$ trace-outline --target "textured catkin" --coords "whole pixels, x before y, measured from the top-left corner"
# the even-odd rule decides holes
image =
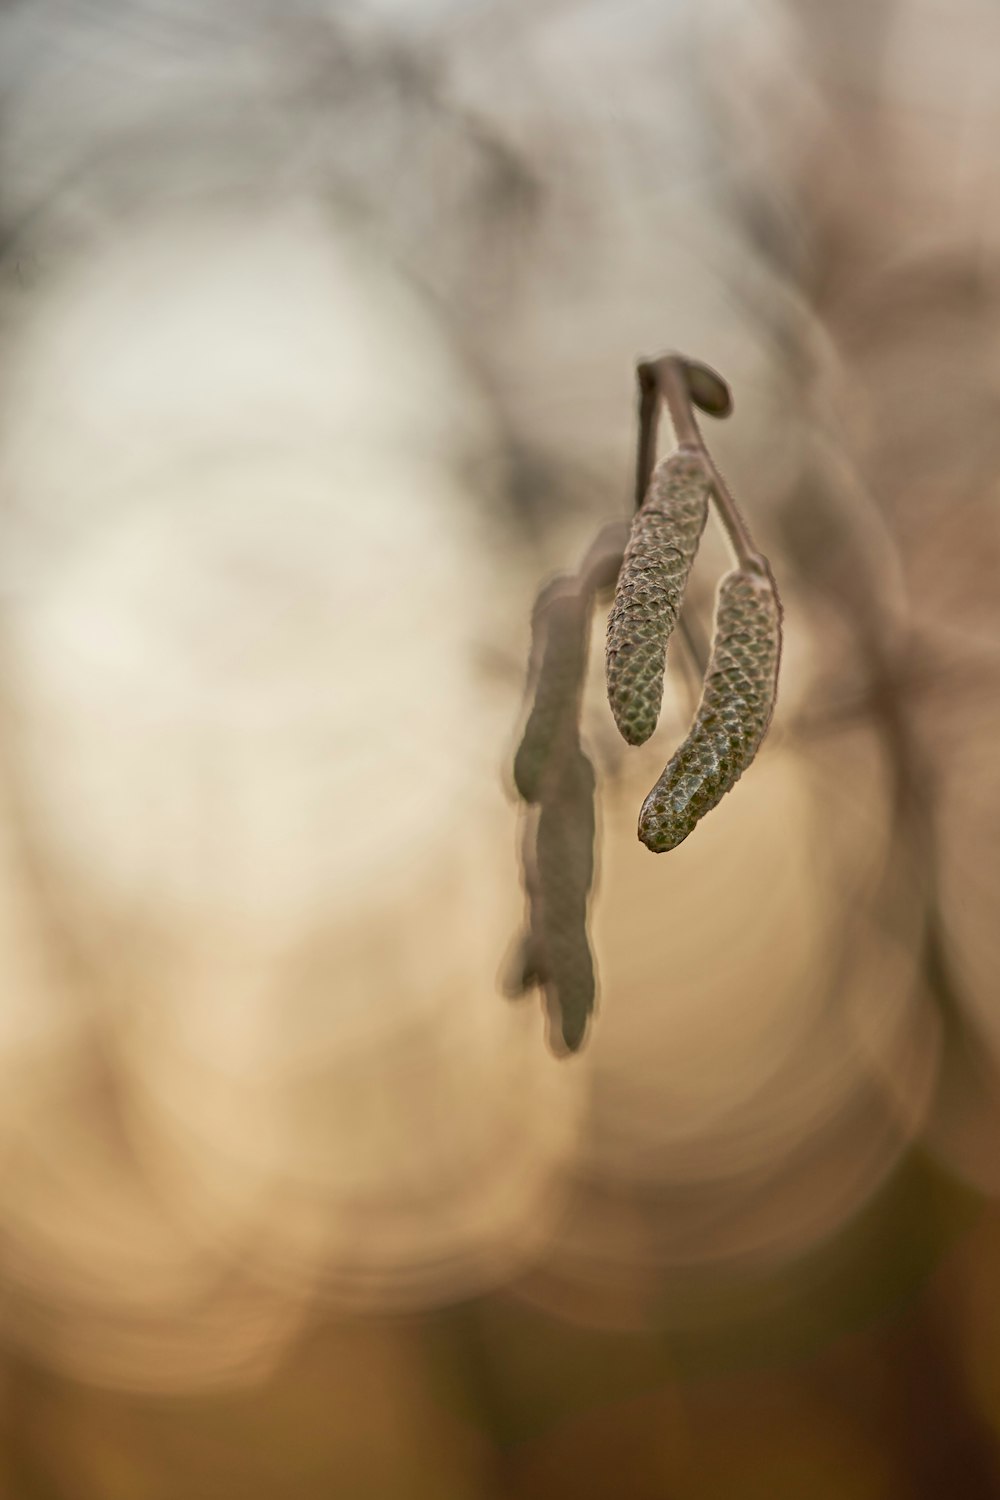
[[[625,741],[636,746],[645,742],[656,727],[662,697],[667,641],[677,622],[684,590],[707,517],[709,482],[698,458],[680,449],[659,464],[653,474],[644,503],[635,516],[619,576],[608,624],[606,657],[608,696],[614,718]]]
[[[767,730],[774,705],[781,638],[781,614],[773,581],[766,575],[738,569],[724,577],[719,590],[713,650],[699,706],[692,728],[645,800],[639,818],[639,839],[654,853],[675,848],[692,831],[698,821],[715,806],[749,766]]]
[[[534,697],[523,736],[515,756],[513,771],[515,785],[522,800],[532,804],[539,800],[548,767],[562,742],[576,741],[580,694],[585,673],[591,609],[591,597],[562,579],[556,587],[550,585],[536,605],[529,687],[534,679]]]
[[[550,1003],[558,1011],[565,1047],[575,1051],[583,1040],[595,997],[595,976],[587,932],[587,907],[594,871],[595,813],[595,776],[589,759],[578,743],[562,755],[554,775],[548,779],[538,818],[535,849],[535,874],[531,916],[531,945]]]

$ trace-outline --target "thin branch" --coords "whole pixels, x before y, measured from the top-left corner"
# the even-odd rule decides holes
[[[656,378],[648,364],[640,362],[637,367],[637,379],[639,387],[639,408],[635,495],[635,507],[637,511],[641,508],[655,467],[660,397]]]
[[[647,392],[652,389],[661,397],[668,409],[678,446],[697,455],[711,483],[716,512],[725,531],[739,566],[750,571],[770,573],[766,560],[756,547],[749,527],[702,437],[694,411],[694,400],[713,415],[724,416],[731,409],[728,388],[716,372],[679,354],[667,354],[652,360],[638,362],[637,373],[641,392],[639,453],[637,480],[642,476],[645,464],[651,473],[651,448],[655,443],[655,418],[649,415]]]

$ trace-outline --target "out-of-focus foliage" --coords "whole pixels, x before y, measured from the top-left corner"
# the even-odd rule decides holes
[[[1000,1492],[999,934],[1000,524],[997,487],[1000,14],[984,0],[764,0],[334,5],[29,0],[0,14],[0,1153],[0,1491],[16,1500],[598,1497],[742,1500],[986,1500]],[[584,737],[598,776],[600,859],[590,921],[601,981],[597,1014],[579,1058],[551,1056],[535,1000],[505,1001],[497,976],[522,910],[510,776],[535,589],[628,505],[634,358],[670,345],[717,364],[737,402],[711,439],[782,585],[786,644],[777,717],[754,768],[680,848],[654,860],[635,838],[635,811],[690,720],[690,684],[679,661],[649,744],[626,751],[601,699],[603,618],[595,618]],[[703,642],[726,550],[710,527],[691,578],[685,624]]]

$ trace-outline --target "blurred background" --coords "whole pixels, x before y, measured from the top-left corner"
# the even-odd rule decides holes
[[[1000,12],[986,0],[363,0],[21,0],[0,10],[0,1489],[11,1500],[327,1499],[970,1500],[1000,1495],[1000,994]],[[773,564],[786,603],[780,707],[758,763],[681,849],[653,858],[635,838],[637,807],[688,724],[691,688],[678,652],[655,739],[626,752],[601,693],[603,619],[596,620],[584,731],[599,774],[599,880],[591,909],[600,1009],[579,1057],[551,1055],[538,996],[504,1000],[499,977],[524,909],[511,778],[535,590],[629,507],[636,358],[671,346],[712,362],[733,384],[735,414],[706,433]],[[690,626],[705,640],[726,548],[710,527],[690,588]]]

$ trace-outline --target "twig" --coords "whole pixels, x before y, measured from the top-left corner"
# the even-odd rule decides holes
[[[703,440],[694,411],[694,402],[713,415],[726,416],[732,408],[728,386],[716,372],[679,354],[671,353],[637,363],[637,376],[640,388],[640,426],[637,485],[652,472],[656,430],[656,396],[661,397],[667,407],[679,447],[696,454],[710,480],[716,511],[740,567],[753,572],[769,574],[768,562],[756,547],[750,530],[730,490]]]

